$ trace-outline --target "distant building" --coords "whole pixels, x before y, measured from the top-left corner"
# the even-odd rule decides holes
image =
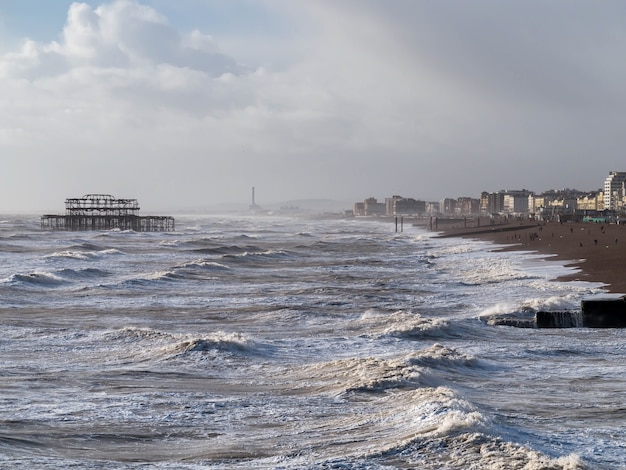
[[[614,211],[621,210],[623,206],[622,202],[625,196],[624,183],[626,180],[626,172],[621,172],[611,171],[605,180],[604,185],[604,192],[603,196],[604,200],[604,208],[607,210],[612,210]]]
[[[353,212],[354,216],[365,216],[365,204],[362,202],[358,202],[354,204]]]
[[[425,201],[416,200],[412,198],[406,198],[395,195],[385,200],[385,207],[386,215],[392,216],[399,215],[423,215],[426,211],[426,205]]]
[[[444,198],[444,199],[440,201],[440,210],[442,214],[447,215],[452,215],[455,213],[456,205],[456,200],[451,198]]]
[[[503,212],[511,214],[525,214],[529,212],[529,198],[533,193],[530,191],[524,189],[522,190],[508,190],[504,192],[503,205]]]
[[[379,203],[376,198],[370,197],[362,203],[355,203],[354,208],[354,216],[377,216],[385,215],[386,211],[386,207],[385,203]]]
[[[577,198],[576,202],[576,206],[577,210],[590,211],[604,211],[604,195],[603,191],[596,191],[581,196]]]
[[[487,212],[490,214],[500,214],[504,212],[504,191],[488,193],[487,198]]]
[[[431,215],[436,215],[440,213],[440,203],[438,202],[426,202],[426,214]]]
[[[479,212],[480,203],[479,199],[468,197],[459,197],[456,201],[455,214],[457,215],[464,216],[478,214]]]
[[[586,192],[573,189],[563,189],[559,190],[550,190],[538,195],[529,196],[529,211],[545,220],[551,220],[565,216],[574,217],[581,217],[590,212],[594,212],[602,211],[604,206],[602,191],[590,192]]]
[[[490,213],[489,208],[489,193],[485,191],[484,190],[481,194],[479,201],[479,213],[484,215]]]

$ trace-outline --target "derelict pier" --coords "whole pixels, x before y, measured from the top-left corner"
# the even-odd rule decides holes
[[[175,222],[173,217],[167,216],[139,216],[139,205],[137,199],[117,199],[107,194],[89,194],[79,198],[69,198],[65,200],[66,211],[65,215],[42,215],[41,220],[41,228],[47,230],[76,231],[92,231],[117,229],[122,230],[130,230],[140,232],[167,232],[175,230]]]

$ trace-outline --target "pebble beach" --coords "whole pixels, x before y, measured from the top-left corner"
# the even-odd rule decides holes
[[[511,221],[507,223],[492,224],[488,219],[446,222],[444,219],[439,221],[437,229],[442,237],[458,237],[478,239],[492,242],[500,246],[497,250],[514,250],[529,251],[544,254],[551,259],[562,260],[568,265],[578,268],[576,272],[561,279],[565,281],[577,280],[604,283],[608,293],[626,293],[626,225],[573,222],[562,222]]]

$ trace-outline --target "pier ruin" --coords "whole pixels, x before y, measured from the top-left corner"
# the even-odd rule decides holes
[[[118,230],[130,230],[140,232],[167,232],[175,230],[175,222],[173,217],[167,216],[139,216],[139,204],[137,199],[119,199],[107,194],[88,194],[80,198],[68,198],[65,202],[66,211],[65,215],[42,215],[41,220],[41,228],[47,230],[78,231]]]

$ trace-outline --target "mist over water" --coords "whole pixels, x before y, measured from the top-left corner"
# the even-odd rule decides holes
[[[312,220],[291,218],[194,216],[177,218],[177,233],[96,232],[41,232],[35,219],[5,218],[0,222],[0,362],[0,466],[11,468],[330,468],[533,469],[624,468],[626,415],[621,397],[626,383],[622,330],[537,330],[494,325],[493,318],[508,314],[525,315],[539,308],[575,308],[583,297],[600,291],[598,284],[560,283],[551,280],[570,269],[526,254],[493,252],[487,243],[435,238],[413,226],[395,234],[393,224],[350,220]]]

